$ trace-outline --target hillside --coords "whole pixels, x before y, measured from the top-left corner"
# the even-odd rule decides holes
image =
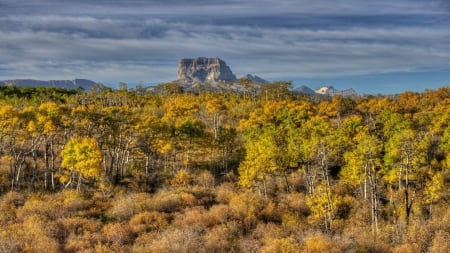
[[[407,92],[393,97],[310,97],[300,96],[275,88],[259,94],[202,91],[198,93],[172,92],[165,93],[128,90],[113,90],[56,94],[44,100],[7,96],[0,98],[0,252],[445,252],[449,250],[450,213],[449,209],[450,159],[450,87],[420,93]]]

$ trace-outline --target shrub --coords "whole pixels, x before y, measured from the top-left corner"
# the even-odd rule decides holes
[[[25,201],[23,194],[16,192],[11,191],[11,192],[6,193],[1,200],[0,205],[0,224],[5,223],[9,221],[13,221],[16,217],[16,212],[17,208],[23,205]]]
[[[111,217],[116,220],[119,221],[126,221],[130,219],[135,213],[135,200],[133,199],[129,196],[124,196],[114,201],[110,210]]]
[[[122,246],[131,242],[133,238],[132,237],[132,233],[131,229],[129,225],[124,223],[112,223],[104,226],[102,232],[103,232],[104,240],[107,244],[118,246]]]
[[[196,208],[185,210],[185,211],[183,215],[179,215],[174,222],[174,226],[179,227],[194,228],[200,230],[204,230],[214,224],[214,220],[210,217],[209,213],[202,207],[194,207]]]
[[[203,170],[194,177],[194,182],[198,185],[204,188],[208,188],[209,189],[214,188],[215,184],[215,179],[213,175],[210,171],[204,170]]]
[[[141,233],[157,230],[162,230],[166,229],[169,224],[169,217],[167,214],[154,211],[150,212],[145,212],[137,214],[131,218],[130,223],[130,227],[133,232],[139,234],[143,234]]]
[[[420,252],[420,250],[417,244],[403,244],[399,246],[398,246],[394,249],[394,253],[411,253]]]
[[[24,247],[24,252],[36,253],[40,253],[44,252],[49,253],[55,253],[60,252],[59,248],[59,244],[53,239],[46,236],[39,236],[41,237],[33,238],[33,239],[30,243],[26,243]]]
[[[291,237],[286,238],[272,239],[265,243],[265,244],[261,249],[260,253],[294,253],[299,252],[300,248],[300,244],[299,244]]]
[[[132,247],[131,252],[137,253],[146,252],[155,252],[152,244],[154,240],[156,240],[160,234],[160,232],[156,232],[147,233],[143,233],[138,236],[134,242],[134,243]]]
[[[323,252],[336,253],[342,252],[341,251],[338,245],[326,238],[322,235],[316,235],[306,239],[303,252],[312,253],[319,253]]]
[[[23,247],[22,249],[23,242],[20,241],[12,235],[11,236],[10,231],[6,232],[7,231],[1,231],[0,234],[0,253],[16,253],[23,252]]]
[[[179,170],[175,176],[174,176],[170,182],[170,183],[172,186],[181,187],[186,187],[190,185],[192,181],[192,177],[190,173],[186,170],[182,169],[183,170]]]
[[[224,204],[228,204],[232,197],[236,194],[234,185],[231,183],[224,183],[216,187],[216,201],[219,203]]]
[[[282,238],[286,236],[287,234],[283,229],[282,227],[277,224],[273,223],[259,223],[253,231],[252,233],[252,237],[253,237],[260,240],[261,241],[267,241],[278,238]]]
[[[265,206],[265,200],[260,196],[254,193],[250,192],[246,192],[235,196],[230,200],[229,206],[234,212],[242,223],[244,227],[244,233],[248,232],[252,228],[255,226],[258,220],[258,217]]]
[[[86,200],[83,194],[75,190],[67,190],[63,192],[62,191],[63,204],[63,208],[67,210],[68,212],[72,212],[81,211],[87,209],[92,205],[92,201]]]
[[[450,244],[449,246],[450,238],[450,233],[446,231],[440,230],[438,231],[436,231],[435,235],[432,241],[431,246],[429,250],[430,253],[445,253],[450,252]]]
[[[214,221],[215,224],[225,224],[229,221],[233,219],[235,215],[234,214],[233,210],[228,206],[227,205],[219,204],[220,205],[215,205],[210,208],[209,210],[209,214],[210,218]]]
[[[66,211],[62,206],[63,200],[57,195],[47,195],[49,196],[39,197],[35,196],[27,200],[24,205],[17,210],[16,214],[19,221],[23,221],[27,217],[32,215],[36,215],[40,216],[49,220],[56,220],[57,218],[67,216]]]
[[[205,245],[204,245],[206,252],[228,252],[237,250],[237,246],[234,241],[235,241],[237,237],[227,226],[223,225],[219,225],[214,227],[206,232],[205,237]]]
[[[157,238],[147,245],[148,249],[151,249],[150,252],[173,252],[200,253],[204,252],[204,241],[202,240],[202,236],[200,232],[194,229],[190,228],[180,228],[182,229],[167,230],[162,233]]]

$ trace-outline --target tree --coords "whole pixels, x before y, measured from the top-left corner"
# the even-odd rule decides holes
[[[43,134],[44,142],[44,161],[45,165],[44,180],[44,188],[47,189],[48,185],[48,177],[50,173],[50,178],[52,190],[55,190],[55,182],[54,178],[56,157],[55,152],[55,147],[57,143],[58,139],[62,137],[61,134],[64,132],[60,130],[64,128],[63,123],[63,115],[68,112],[65,106],[58,105],[53,102],[48,102],[40,105],[38,111],[37,122],[39,127],[39,131]]]
[[[221,128],[222,122],[222,113],[227,110],[227,108],[222,99],[221,99],[214,97],[215,98],[210,98],[206,103],[205,108],[208,114],[210,114],[212,119],[212,125],[214,137],[214,139],[218,139],[219,129]]]
[[[346,164],[343,168],[340,174],[342,180],[347,184],[355,187],[362,186],[363,198],[370,202],[371,210],[371,215],[372,231],[375,235],[378,229],[378,213],[379,205],[378,201],[379,197],[378,185],[379,181],[379,175],[378,171],[381,164],[381,158],[382,146],[380,141],[376,137],[369,135],[367,131],[362,131],[357,137],[358,144],[356,148],[344,154]]]
[[[290,168],[295,168],[298,164],[299,157],[298,152],[298,146],[300,136],[298,130],[299,126],[304,122],[308,116],[308,105],[301,103],[281,102],[269,101],[264,104],[263,108],[256,109],[250,116],[248,120],[244,120],[240,122],[240,129],[244,132],[246,155],[239,168],[241,186],[250,187],[263,183],[264,193],[266,193],[266,180],[275,176],[283,176],[285,179],[287,192],[289,188],[287,180],[287,174]]]
[[[62,159],[61,167],[68,169],[69,173],[69,177],[61,177],[61,179],[66,185],[66,189],[72,183],[75,177],[77,177],[77,190],[80,191],[83,178],[96,178],[100,175],[101,167],[102,155],[100,150],[95,139],[91,138],[72,138],[65,146],[61,153]]]
[[[272,126],[268,126],[258,133],[248,133],[246,145],[246,155],[244,161],[239,165],[240,184],[245,187],[252,187],[257,185],[262,182],[264,194],[267,198],[266,182],[269,178],[280,174],[285,167],[281,158],[282,152],[276,142],[277,136],[277,130]]]
[[[445,152],[446,156],[445,158],[446,158],[444,165],[448,170],[450,167],[450,126],[448,126],[444,131],[441,141],[441,146],[440,144],[441,149]]]
[[[412,180],[417,180],[418,169],[426,162],[426,152],[421,144],[423,138],[413,127],[411,121],[399,114],[393,113],[388,117],[384,130],[387,140],[385,144],[385,150],[384,161],[385,165],[383,172],[384,176],[384,180],[388,182],[392,186],[396,186],[399,192],[403,191],[403,205],[406,223],[408,224],[414,201],[416,190],[416,186],[412,182]]]
[[[138,150],[142,152],[145,156],[145,175],[147,178],[150,174],[150,170],[155,163],[155,159],[158,154],[158,146],[161,142],[165,142],[165,139],[169,137],[170,128],[162,122],[160,118],[150,112],[145,111],[142,115],[137,121],[136,125],[134,127],[137,133],[137,137],[135,145],[137,146]]]
[[[185,169],[189,169],[189,165],[191,157],[190,157],[193,141],[194,139],[199,138],[204,134],[204,125],[199,121],[195,120],[187,119],[179,126],[175,129],[175,133],[178,138],[182,141],[184,140],[185,141],[185,145],[181,145],[184,147],[185,151]]]
[[[432,208],[433,204],[437,202],[441,197],[441,192],[444,188],[444,179],[441,173],[437,172],[432,176],[431,180],[426,183],[424,191],[425,199],[425,204],[429,204],[429,213],[431,217],[432,215]]]

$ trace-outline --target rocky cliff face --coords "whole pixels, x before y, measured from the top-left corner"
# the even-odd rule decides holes
[[[223,81],[233,83],[237,81],[236,77],[231,70],[224,61],[218,58],[209,58],[199,57],[201,58],[185,59],[181,59],[178,64],[178,80],[183,82],[194,83],[192,82],[207,83],[215,83],[219,81]]]

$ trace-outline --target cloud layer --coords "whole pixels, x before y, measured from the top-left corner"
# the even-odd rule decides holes
[[[304,0],[258,1],[254,0],[238,1],[175,0],[163,1],[69,1],[17,1],[7,0],[0,3],[0,79],[15,78],[64,79],[83,77],[107,83],[122,81],[154,83],[172,80],[176,78],[176,63],[179,58],[203,56],[223,58],[237,74],[255,73],[269,79],[289,79],[293,80],[379,74],[395,72],[417,72],[431,70],[450,69],[450,18],[446,1],[404,0],[335,0],[332,5],[326,0],[308,1]]]

